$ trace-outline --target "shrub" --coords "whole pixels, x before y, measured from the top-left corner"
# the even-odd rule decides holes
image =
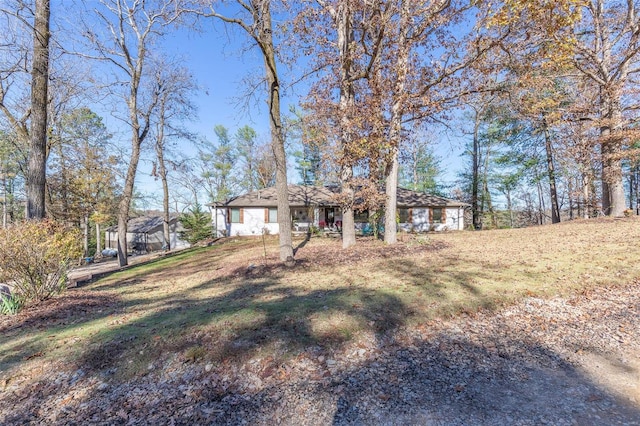
[[[181,215],[180,220],[185,231],[178,232],[181,238],[187,241],[191,244],[194,244],[200,241],[208,239],[213,237],[213,229],[210,215],[203,211],[200,205],[196,204],[188,213]]]
[[[78,230],[67,229],[60,224],[52,221],[29,221],[11,226],[0,231],[0,281],[6,281],[13,286],[12,294],[24,304],[42,301],[65,289],[67,281],[67,273],[72,263],[78,259],[82,254],[81,236]]]
[[[23,305],[23,301],[21,297],[14,293],[9,295],[3,294],[0,293],[0,315],[14,315],[18,313]]]

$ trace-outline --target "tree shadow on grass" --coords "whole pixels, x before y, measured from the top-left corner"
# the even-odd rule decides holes
[[[353,338],[357,332],[368,331],[383,335],[402,325],[406,314],[404,304],[397,298],[381,292],[366,292],[346,287],[309,291],[280,284],[277,278],[253,278],[240,283],[231,291],[219,296],[203,299],[191,298],[187,295],[180,299],[167,299],[150,314],[107,331],[90,344],[78,363],[80,367],[96,370],[117,367],[134,354],[146,351],[145,362],[163,355],[154,351],[154,347],[181,353],[193,347],[203,348],[207,360],[215,363],[228,362],[240,362],[263,349],[277,347],[286,352],[293,353],[307,346],[334,348]],[[222,284],[222,278],[205,283],[202,287]],[[132,307],[138,302],[130,301]]]
[[[0,354],[0,365],[3,370],[36,356],[41,356],[49,350],[52,338],[87,323],[105,318],[121,309],[119,298],[106,293],[91,291],[82,291],[70,290],[61,295],[24,309],[18,314],[14,316],[0,316],[0,347],[5,348]]]
[[[194,294],[156,299],[156,306],[147,315],[118,324],[91,340],[77,366],[91,377],[109,380],[104,370],[130,370],[126,379],[114,377],[114,393],[104,393],[95,387],[74,400],[71,411],[50,403],[71,390],[63,387],[55,394],[34,387],[33,398],[21,403],[21,413],[0,412],[0,422],[17,424],[28,417],[50,415],[39,407],[45,406],[72,422],[87,420],[73,416],[85,406],[91,406],[101,422],[158,423],[243,424],[273,424],[273,416],[295,424],[301,402],[316,415],[317,424],[564,424],[569,419],[579,424],[598,424],[597,413],[610,424],[633,424],[640,416],[639,408],[617,400],[550,349],[523,338],[512,339],[497,335],[502,341],[497,345],[491,335],[483,341],[445,330],[429,338],[395,339],[407,316],[407,304],[388,292],[338,285],[327,289],[306,291],[287,285],[276,269],[258,272],[241,269],[193,288]],[[374,334],[376,343],[365,355],[354,354],[348,365],[331,368],[328,362],[308,357],[314,368],[308,373],[290,373],[285,369],[301,356],[310,357],[316,347],[322,353],[341,349],[351,338],[352,331]],[[248,368],[247,359],[264,351],[279,356],[283,352],[274,348],[289,351],[290,357],[274,361],[276,368],[284,366],[282,379],[276,370],[264,369],[266,387],[253,391],[250,376],[237,375],[234,383],[223,382],[220,372]],[[428,285],[438,277],[429,275],[413,262],[391,262],[411,285]],[[161,364],[178,354],[179,376],[169,380]],[[225,293],[204,299],[195,298],[195,292],[213,287],[225,287]],[[128,309],[151,300],[127,300]],[[208,362],[216,366],[209,374],[203,365]],[[154,394],[154,398],[141,398],[140,393]],[[157,413],[159,406],[173,407]]]

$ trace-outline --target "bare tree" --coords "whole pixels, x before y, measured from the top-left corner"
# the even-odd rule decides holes
[[[271,0],[236,0],[236,4],[240,10],[241,15],[225,15],[217,7],[224,2],[219,1],[209,2],[209,11],[199,12],[207,16],[216,18],[228,24],[234,25],[242,29],[253,41],[260,50],[265,69],[265,75],[268,94],[267,100],[269,111],[269,118],[274,155],[276,166],[276,181],[277,213],[279,228],[280,260],[285,261],[293,258],[292,231],[292,221],[288,197],[287,167],[285,149],[285,136],[283,130],[280,107],[280,77],[278,72],[274,45],[271,6]]]
[[[179,125],[196,111],[189,98],[190,93],[195,89],[195,85],[188,70],[166,61],[157,61],[155,73],[155,91],[158,95],[158,103],[155,118],[155,147],[157,162],[157,170],[154,166],[154,175],[160,178],[163,190],[163,230],[165,245],[165,250],[171,250],[169,195],[169,185],[167,177],[168,173],[166,157],[169,151],[168,145],[171,140],[177,138],[188,140],[192,136]]]
[[[101,0],[94,12],[98,19],[98,26],[85,23],[84,34],[90,43],[91,53],[84,55],[111,65],[116,77],[109,87],[125,104],[126,115],[118,116],[131,130],[131,147],[130,158],[126,173],[122,199],[119,204],[118,217],[118,258],[120,266],[127,265],[127,225],[130,207],[134,193],[134,184],[143,142],[148,138],[151,127],[152,114],[159,101],[159,95],[156,91],[149,93],[144,91],[144,81],[148,76],[148,62],[153,44],[162,36],[168,25],[176,21],[180,14],[179,4],[171,0],[140,1],[130,0]]]
[[[18,23],[17,25],[30,31],[33,37],[30,48],[26,46],[26,42],[19,34],[8,32],[7,44],[1,47],[9,53],[3,56],[0,68],[0,109],[20,141],[28,142],[27,157],[27,167],[25,172],[27,201],[26,212],[27,219],[40,219],[45,217],[45,194],[47,143],[47,119],[49,76],[50,6],[49,0],[36,0],[32,11],[21,0],[0,9],[4,18]],[[8,93],[12,85],[17,82],[20,86],[20,74],[30,72],[31,78],[29,100],[18,101],[20,95],[11,98]]]
[[[45,217],[45,195],[46,173],[47,143],[47,117],[49,74],[50,5],[48,0],[36,0],[35,5],[34,31],[31,94],[31,121],[30,144],[26,182],[27,186],[27,207],[26,211],[28,219],[41,219]]]

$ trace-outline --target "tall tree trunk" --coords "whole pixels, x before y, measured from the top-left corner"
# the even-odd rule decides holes
[[[397,202],[398,172],[399,167],[398,158],[398,146],[392,146],[391,164],[388,167],[388,171],[385,186],[386,198],[385,203],[385,218],[384,241],[387,244],[395,244],[397,241]]]
[[[3,199],[3,207],[2,224],[3,228],[6,228],[8,223],[7,224],[8,214],[8,207],[7,205],[8,201],[7,192],[6,175],[6,171],[2,170],[1,176],[2,178],[2,187],[3,191],[2,195]]]
[[[96,250],[95,257],[97,258],[101,258],[102,256],[102,250],[103,250],[102,246],[101,229],[100,224],[96,222]]]
[[[172,248],[171,245],[170,222],[169,189],[167,175],[166,165],[165,165],[162,147],[156,146],[159,165],[159,173],[162,184],[163,194],[163,234],[165,242],[163,249],[169,252]]]
[[[561,221],[556,182],[555,170],[553,158],[552,142],[546,118],[543,117],[542,123],[543,127],[545,142],[545,146],[547,166],[547,171],[549,180],[551,207],[551,215],[552,223],[558,223]]]
[[[259,39],[262,50],[269,93],[268,104],[272,146],[276,167],[277,216],[279,227],[280,260],[285,261],[294,256],[292,238],[292,220],[288,196],[287,168],[286,159],[284,135],[282,127],[280,105],[280,84],[276,64],[272,33],[272,22],[269,0],[260,0],[261,19],[255,23],[261,25]]]
[[[634,170],[635,178],[635,191],[634,191],[636,203],[636,215],[640,215],[640,164],[636,165]]]
[[[539,176],[536,176],[537,184],[538,201],[539,223],[540,225],[544,225],[546,221],[546,207],[544,202],[544,198],[542,185]]]
[[[157,126],[156,145],[156,154],[158,162],[158,174],[161,180],[163,192],[163,233],[164,239],[163,250],[170,251],[171,249],[170,221],[169,202],[169,191],[166,166],[164,158],[164,136],[166,103],[166,98],[163,98],[160,102],[159,121]]]
[[[355,191],[351,185],[351,181],[353,176],[353,170],[351,166],[347,165],[343,165],[341,168],[341,172],[340,176],[342,185],[341,186],[341,190],[344,200],[346,200],[342,207],[342,240],[343,248],[347,248],[356,244],[355,231],[355,220],[353,207],[352,203],[355,197]]]
[[[87,215],[83,215],[83,226],[82,224],[83,231],[83,241],[84,257],[88,257],[89,255],[89,242],[90,236],[89,219]]]
[[[583,177],[583,194],[585,206],[584,215],[584,219],[590,218],[594,208],[594,202],[595,198],[593,189],[594,185],[589,176],[586,173]]]
[[[134,134],[132,142],[132,151],[130,161],[125,179],[123,191],[118,210],[118,241],[117,246],[119,266],[123,267],[128,264],[128,253],[127,240],[128,220],[131,202],[133,198],[135,178],[140,155],[140,146],[141,140]]]
[[[31,118],[30,144],[26,182],[27,202],[26,211],[27,219],[41,219],[45,217],[45,195],[47,144],[47,115],[49,70],[50,8],[49,0],[36,0],[35,9],[33,59],[31,90]]]
[[[513,229],[514,224],[513,213],[511,196],[511,192],[508,188],[506,191],[507,208],[509,216],[509,227]]]
[[[410,0],[402,0],[400,4],[400,13],[398,45],[398,50],[395,63],[396,79],[393,95],[393,103],[391,113],[390,128],[391,156],[390,163],[386,168],[387,173],[386,178],[385,225],[384,241],[388,244],[395,244],[397,240],[397,198],[398,176],[398,155],[402,134],[402,121],[404,114],[405,92],[406,80],[409,69],[409,43],[407,35],[411,27]]]
[[[480,113],[476,110],[474,119],[473,140],[472,165],[472,197],[471,201],[472,207],[472,222],[475,230],[480,230],[482,227],[482,209],[479,202],[479,181],[480,159],[479,127],[480,125]]]
[[[353,78],[352,62],[350,46],[353,35],[351,23],[352,18],[348,1],[341,1],[336,14],[336,19],[338,46],[341,65],[340,70],[340,97],[339,101],[340,121],[340,141],[342,152],[341,177],[341,190],[343,198],[342,219],[343,223],[342,232],[343,249],[356,244],[353,204],[355,196],[352,185],[353,171],[353,164],[348,151],[349,145],[353,142],[351,136],[351,116],[355,98],[352,78]]]
[[[600,92],[603,124],[600,129],[601,143],[602,167],[602,210],[605,215],[617,217],[622,217],[626,208],[626,198],[624,192],[623,175],[621,161],[618,155],[624,138],[621,136],[622,114],[617,87],[608,87],[602,88]]]
[[[568,186],[568,192],[569,214],[569,219],[572,220],[574,219],[574,195],[573,180],[571,176],[569,176],[567,180]]]

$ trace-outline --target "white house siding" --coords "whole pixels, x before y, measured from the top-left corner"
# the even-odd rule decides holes
[[[277,234],[279,230],[278,223],[265,223],[265,208],[243,208],[243,223],[227,223],[227,207],[212,210],[212,221],[218,236],[238,236],[261,235],[265,228],[269,234]],[[430,208],[412,208],[412,223],[399,223],[399,229],[409,232],[420,232],[452,230],[464,230],[464,207],[447,207],[445,211],[446,218],[444,223],[433,224],[429,222],[430,214]],[[314,209],[312,217],[299,217],[298,220],[306,220],[310,222],[293,222],[299,225],[309,225],[312,219],[314,225],[318,226],[319,222],[323,219],[324,209]],[[367,223],[355,223],[356,230],[360,230]],[[341,216],[336,216],[335,221],[341,220]]]
[[[430,223],[430,208],[412,208],[412,223],[399,223],[399,229],[408,232],[425,232],[433,230],[437,231],[452,230],[464,230],[464,209],[461,207],[450,207],[445,209],[445,223]]]
[[[235,236],[262,235],[264,228],[270,234],[277,234],[279,230],[278,223],[265,223],[265,207],[253,208],[242,208],[242,223],[229,223],[227,220],[227,207],[214,209],[213,218],[213,224],[217,231],[217,236]]]
[[[464,208],[460,207],[456,207],[452,208],[446,208],[446,225],[448,230],[460,230],[460,231],[464,230]]]

